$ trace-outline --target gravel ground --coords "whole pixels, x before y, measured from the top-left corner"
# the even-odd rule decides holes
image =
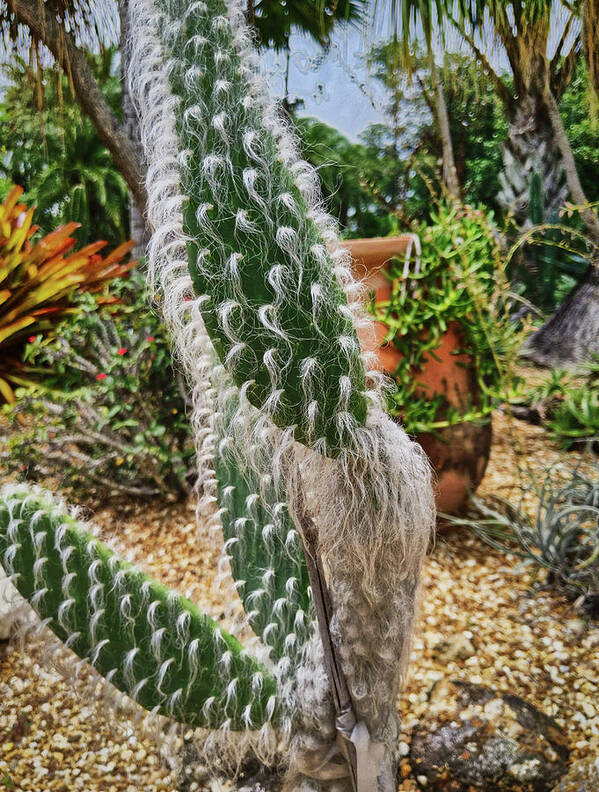
[[[407,683],[399,704],[403,716],[402,751],[406,756],[411,729],[426,708],[427,691],[439,679],[462,679],[518,694],[555,718],[568,735],[573,759],[599,753],[599,630],[563,599],[549,592],[531,593],[530,574],[517,559],[491,550],[463,530],[441,533],[425,567],[423,607]],[[156,747],[139,737],[127,719],[116,725],[99,718],[96,710],[82,701],[53,673],[41,667],[39,655],[32,645],[26,651],[0,644],[0,790],[119,792],[176,790],[176,784],[160,761]],[[218,553],[208,540],[197,542],[192,505],[155,505],[151,507],[117,503],[96,511],[95,520],[108,536],[116,536],[151,574],[190,596],[216,618],[223,616],[223,596],[214,593],[213,584]],[[512,422],[499,413],[494,416],[495,438],[491,461],[481,491],[518,499],[518,484],[526,483],[528,472],[543,468],[560,457],[539,428]],[[402,792],[416,789],[406,757],[402,762]],[[211,792],[232,788],[213,779],[204,787]],[[535,502],[530,494],[524,504],[532,510]]]

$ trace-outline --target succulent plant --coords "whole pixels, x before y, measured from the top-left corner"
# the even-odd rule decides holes
[[[547,468],[540,484],[533,483],[530,489],[539,501],[533,519],[526,511],[525,497],[519,504],[514,505],[502,498],[472,498],[473,516],[466,518],[449,518],[453,523],[466,526],[494,548],[514,554],[546,573],[542,578],[543,582],[558,589],[596,614],[599,603],[599,466],[591,464],[589,473],[582,466],[571,468],[558,464]]]
[[[407,655],[421,567],[434,519],[430,470],[422,451],[382,412],[380,389],[361,352],[355,327],[371,323],[362,312],[347,253],[339,250],[329,219],[318,209],[316,176],[297,156],[293,142],[258,77],[254,52],[240,3],[217,0],[130,0],[131,40],[129,80],[147,161],[148,219],[153,231],[148,250],[149,269],[176,352],[191,382],[201,501],[199,511],[223,531],[224,552],[265,665],[264,669],[224,635],[226,663],[216,655],[202,670],[204,694],[216,698],[212,729],[253,728],[269,718],[288,767],[286,790],[394,790],[398,727],[395,703]],[[199,688],[184,678],[165,689],[169,669],[188,668],[183,659],[162,671],[171,654],[154,657],[150,638],[147,703],[175,713],[175,692]],[[98,559],[92,554],[88,571],[82,571],[74,611],[93,620],[101,605],[91,569]],[[31,553],[20,571],[24,578],[46,568]],[[10,565],[20,539],[12,533],[2,563]],[[21,530],[46,549],[30,516]],[[96,662],[96,637],[80,647],[84,656]],[[49,599],[57,625],[62,584]],[[232,683],[229,670],[237,681],[234,713],[227,708]],[[218,635],[214,627],[190,615],[190,625]],[[23,588],[38,612],[45,598]],[[191,606],[176,599],[179,619]],[[144,606],[131,618],[148,622]],[[199,696],[192,707],[205,708]]]
[[[189,269],[196,294],[206,296],[201,308],[203,322],[221,358],[227,361],[230,375],[254,406],[267,411],[275,423],[284,428],[295,424],[295,439],[334,452],[344,443],[345,422],[363,424],[366,414],[364,370],[360,360],[360,349],[343,291],[335,276],[332,260],[300,188],[264,117],[265,107],[253,94],[251,77],[235,45],[235,31],[223,1],[206,4],[158,0],[166,22],[161,31],[161,43],[170,63],[169,75],[172,94],[182,100],[175,105],[177,135],[186,154],[180,170],[181,189],[186,198],[183,230],[188,236]]]

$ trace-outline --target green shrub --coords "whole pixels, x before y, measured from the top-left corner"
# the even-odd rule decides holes
[[[505,273],[505,259],[499,245],[499,235],[492,214],[469,206],[451,207],[441,205],[433,216],[433,225],[415,227],[421,241],[422,251],[417,260],[409,262],[409,273],[405,272],[406,263],[399,259],[392,260],[388,273],[392,286],[390,301],[375,302],[371,297],[370,308],[372,315],[390,328],[385,340],[392,343],[403,356],[394,375],[396,385],[391,398],[391,413],[400,417],[407,431],[416,433],[434,430],[463,421],[484,419],[516,384],[513,368],[523,331],[510,321],[511,296]],[[448,327],[453,322],[459,322],[463,343],[455,354],[466,353],[480,394],[474,400],[460,408],[450,405],[443,395],[428,397],[419,391],[418,375],[427,359],[434,356]]]
[[[599,438],[599,382],[590,381],[579,387],[566,391],[563,399],[552,413],[547,425],[554,438],[562,445],[570,448],[573,444],[586,443]]]
[[[588,375],[584,377],[557,370],[551,372],[549,379],[526,392],[513,404],[517,407],[524,405],[528,408],[528,418],[544,425],[556,442],[565,448],[579,447],[584,444],[594,444],[599,438],[599,364],[593,364],[588,367]]]
[[[36,206],[36,220],[45,234],[57,226],[75,221],[80,225],[74,234],[79,244],[87,244],[99,238],[106,240],[111,247],[125,241],[129,234],[129,202],[127,185],[90,119],[82,110],[72,89],[69,72],[47,64],[43,68],[43,78],[35,79],[27,62],[17,56],[2,66],[6,80],[0,100],[0,138],[3,156],[0,161],[0,173],[25,189],[25,203]],[[122,91],[121,78],[115,67],[117,52],[114,47],[105,47],[101,53],[89,57],[88,63],[113,113],[121,120]]]
[[[27,347],[26,356],[28,362],[35,365],[38,377],[43,377],[43,385],[21,395],[21,400],[10,412],[18,429],[9,440],[9,466],[30,478],[56,474],[65,486],[76,487],[78,491],[110,489],[140,496],[177,496],[187,493],[193,450],[186,410],[184,382],[174,370],[164,329],[150,310],[138,301],[121,315],[98,310],[93,300],[85,298],[78,303],[79,311],[59,327],[56,340],[45,342],[41,336]]]
[[[43,237],[35,236],[38,226],[33,224],[34,211],[18,201],[23,192],[22,187],[14,186],[0,205],[0,402],[14,402],[14,387],[27,383],[21,359],[26,339],[39,333],[50,334],[64,315],[73,311],[73,301],[78,294],[94,293],[96,305],[113,299],[105,294],[107,285],[133,268],[135,261],[123,261],[133,246],[132,241],[121,244],[105,257],[99,253],[107,244],[103,241],[98,241],[74,251],[76,240],[72,235],[79,225],[70,223]]]
[[[534,173],[531,181],[529,201],[529,219],[531,226],[524,235],[520,234],[508,258],[511,279],[515,290],[529,303],[536,307],[543,314],[553,313],[578,283],[588,268],[589,245],[584,236],[568,225],[569,220],[557,216],[545,217],[542,179],[538,173]]]

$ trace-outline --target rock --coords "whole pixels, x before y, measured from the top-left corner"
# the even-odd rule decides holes
[[[423,789],[441,792],[550,792],[566,771],[569,752],[563,733],[555,722],[519,697],[497,692],[487,687],[459,681],[441,681],[431,689],[427,713],[413,732],[410,755],[410,762],[413,773]]]
[[[457,633],[438,643],[434,648],[434,653],[437,660],[444,664],[455,661],[465,660],[475,655],[476,651],[474,646],[469,638],[462,633]]]
[[[582,635],[586,630],[586,624],[582,619],[578,618],[566,620],[565,626],[568,631],[572,634],[578,637]]]
[[[8,582],[6,574],[0,565],[0,640],[6,640],[10,637],[12,626],[15,621],[16,613],[16,605],[15,601],[16,595],[14,587]]]
[[[568,772],[562,779],[554,792],[596,792],[599,788],[599,757],[587,757],[573,763]]]

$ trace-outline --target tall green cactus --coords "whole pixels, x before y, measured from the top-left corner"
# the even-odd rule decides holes
[[[226,723],[232,729],[257,728],[274,717],[276,705],[276,683],[266,669],[245,652],[241,644],[188,601],[120,559],[60,506],[48,492],[9,484],[0,491],[0,562],[18,589],[66,646],[91,664],[106,680],[147,709],[193,726],[219,727]]]
[[[186,0],[158,0],[156,4],[165,16],[160,37],[168,63],[172,90],[181,101],[176,105],[177,131],[184,155],[181,159],[181,189],[186,198],[183,227],[188,237],[189,267],[196,294],[207,296],[201,307],[204,323],[218,353],[238,386],[243,386],[250,402],[270,415],[279,427],[295,426],[295,439],[335,455],[347,442],[347,430],[364,423],[366,412],[364,369],[346,298],[335,276],[331,257],[278,141],[265,122],[265,108],[251,87],[249,67],[240,60],[224,0],[190,3]]]

